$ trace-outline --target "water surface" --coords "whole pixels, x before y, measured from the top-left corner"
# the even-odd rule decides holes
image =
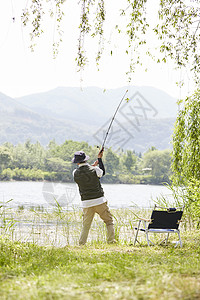
[[[9,204],[10,207],[16,207],[20,206],[29,207],[33,207],[42,206],[46,208],[52,207],[56,205],[56,202],[63,207],[69,208],[75,206],[80,206],[80,198],[77,186],[75,183],[65,183],[43,182],[19,182],[0,182],[0,202],[4,203],[11,199],[13,199]],[[145,185],[121,184],[102,184],[105,194],[105,196],[111,208],[116,208],[129,207],[134,205],[147,208],[153,205],[155,199],[161,195],[169,195],[170,193],[169,189],[165,186]]]

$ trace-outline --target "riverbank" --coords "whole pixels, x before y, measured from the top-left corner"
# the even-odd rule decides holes
[[[47,147],[44,147],[37,142],[33,144],[28,140],[23,144],[13,145],[9,143],[0,146],[0,150],[2,159],[0,162],[0,180],[8,180],[12,179],[20,181],[23,180],[27,181],[31,180],[36,181],[44,180],[56,182],[62,182],[69,183],[73,182],[73,171],[76,166],[71,160],[74,156],[74,153],[79,149],[85,152],[90,158],[88,162],[91,164],[97,159],[98,151],[96,146],[91,147],[88,143],[69,140],[60,145],[56,144],[55,141],[51,141]],[[149,184],[161,184],[164,182],[168,182],[172,174],[170,169],[171,163],[171,150],[158,150],[154,147],[152,147],[144,154],[138,154],[133,150],[120,150],[116,152],[110,148],[106,149],[104,155],[103,160],[106,172],[105,176],[102,178],[104,183]]]
[[[83,300],[88,299],[127,300],[131,299],[172,300],[172,299],[191,300],[200,299],[200,259],[199,255],[200,235],[199,231],[189,231],[182,234],[183,248],[174,248],[173,243],[168,246],[156,246],[148,247],[143,245],[135,247],[128,245],[116,244],[118,245],[108,245],[100,241],[83,247],[73,246],[69,246],[60,248],[39,246],[35,244],[15,242],[5,238],[0,238],[0,264],[1,268],[0,277],[0,299],[32,299],[78,299]]]
[[[18,168],[12,169],[8,168],[3,170],[0,174],[0,181],[28,181],[39,182],[43,181],[50,182],[55,182],[70,183],[74,182],[72,175],[69,171],[56,172],[52,171],[52,172],[45,171],[38,169],[32,169]],[[140,184],[161,185],[164,183],[170,183],[170,180],[168,176],[164,174],[158,176],[147,174],[136,174],[126,173],[122,172],[122,173],[118,172],[117,175],[106,174],[102,179],[102,183],[117,184]]]

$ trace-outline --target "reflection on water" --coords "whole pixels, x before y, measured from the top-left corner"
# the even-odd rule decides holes
[[[10,207],[21,206],[27,207],[36,206],[50,207],[58,205],[68,208],[74,206],[80,206],[80,198],[77,186],[75,183],[65,183],[43,182],[0,182],[0,202],[6,202],[11,199],[14,199],[9,204]],[[103,188],[110,207],[113,208],[129,207],[135,205],[139,207],[149,207],[153,205],[153,201],[160,195],[169,195],[170,191],[167,187],[163,186],[123,184],[102,184]]]

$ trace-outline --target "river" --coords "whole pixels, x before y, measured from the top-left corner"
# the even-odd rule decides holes
[[[24,208],[41,206],[39,207],[49,208],[55,206],[57,201],[61,207],[70,208],[80,206],[80,198],[76,183],[65,183],[43,182],[17,182],[0,182],[0,205],[7,202],[6,207],[16,207],[23,206]],[[170,196],[170,191],[166,186],[144,185],[122,184],[102,184],[105,194],[105,196],[108,201],[110,208],[121,208],[135,206],[146,208],[152,207],[156,198],[162,195],[166,196]]]

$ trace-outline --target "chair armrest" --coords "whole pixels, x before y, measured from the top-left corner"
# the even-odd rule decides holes
[[[147,222],[151,222],[151,219],[147,219],[139,217],[138,216],[138,220],[141,220]]]
[[[148,219],[142,218],[137,215],[133,212],[132,212],[134,215],[135,216],[138,218],[134,221],[138,221],[141,220],[147,222],[151,222],[151,219]]]

